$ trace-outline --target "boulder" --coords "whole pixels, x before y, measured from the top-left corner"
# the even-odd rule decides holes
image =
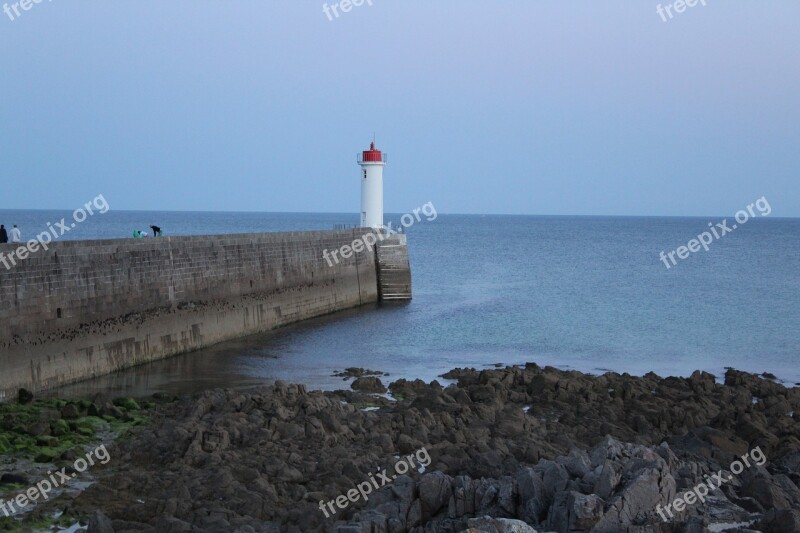
[[[76,419],[80,417],[80,412],[77,405],[70,403],[66,404],[61,410],[61,417],[67,420]]]
[[[358,391],[370,393],[383,393],[387,392],[387,388],[383,384],[379,378],[375,377],[359,377],[352,382],[351,388]]]
[[[96,510],[92,515],[88,521],[88,526],[87,533],[115,533],[112,521],[102,511]]]
[[[33,393],[26,389],[22,388],[18,392],[18,404],[24,405],[32,403],[34,398]]]
[[[448,504],[452,495],[452,478],[441,472],[434,472],[423,475],[418,484],[419,496],[424,517],[430,517],[434,516],[443,508]]]

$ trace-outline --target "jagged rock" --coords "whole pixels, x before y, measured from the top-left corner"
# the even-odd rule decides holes
[[[122,419],[126,417],[126,413],[119,407],[109,402],[107,402],[99,411],[101,416],[111,416],[118,419]]]
[[[516,481],[518,486],[520,502],[520,507],[516,515],[528,523],[539,523],[546,518],[546,514],[549,506],[546,505],[545,490],[541,472],[535,470],[529,467],[524,467],[519,469],[516,475]]]
[[[749,497],[755,500],[765,509],[783,509],[796,508],[800,503],[800,491],[789,478],[781,474],[773,476],[763,469],[754,473],[748,472],[747,480],[742,486],[740,494],[745,497]]]
[[[359,377],[351,384],[351,388],[358,391],[372,393],[383,393],[387,392],[387,388],[383,384],[379,378],[375,377]]]
[[[404,379],[399,379],[389,385],[389,389],[394,396],[404,398],[413,398],[422,395],[426,395],[431,391],[431,387],[421,379],[418,379],[411,381]]]
[[[621,475],[613,462],[606,459],[603,464],[596,467],[594,479],[593,492],[603,499],[607,499],[612,495],[619,484],[621,479]]]
[[[800,511],[793,509],[770,509],[754,526],[764,533],[795,533],[800,531]]]
[[[541,502],[544,506],[549,508],[552,504],[556,493],[565,490],[570,479],[570,477],[565,467],[553,461],[547,460],[542,460],[533,469],[541,474],[542,484]]]
[[[595,495],[588,495],[573,491],[562,491],[555,496],[554,502],[548,514],[549,518],[547,524],[547,528],[559,531],[588,531],[602,518],[604,503],[602,499]]]
[[[112,522],[103,512],[98,510],[93,513],[87,524],[87,533],[116,533]]]
[[[525,523],[519,520],[500,518],[495,518],[488,517],[475,518],[469,519],[467,523],[468,528],[461,533],[537,533],[537,531]]]
[[[597,377],[530,365],[492,370],[460,370],[450,374],[459,382],[442,389],[437,383],[397,382],[389,386],[401,400],[372,397],[382,408],[365,411],[352,404],[364,401],[365,395],[354,391],[320,392],[282,382],[245,392],[215,390],[156,407],[152,423],[118,444],[113,470],[96,469],[98,480],[75,500],[72,508],[87,515],[100,508],[127,530],[135,523],[152,530],[174,519],[200,530],[256,530],[307,531],[364,530],[423,533],[465,531],[471,519],[484,516],[522,520],[535,529],[649,532],[701,531],[715,524],[765,519],[771,528],[793,516],[784,512],[799,508],[800,427],[791,412],[800,410],[800,390],[730,370],[723,385],[702,372],[687,378],[606,374]],[[759,445],[768,460],[763,466],[748,468],[738,479],[674,516],[666,527],[656,512],[711,474],[728,467],[728,457]],[[349,497],[347,507],[326,518],[318,505],[351,494],[358,487],[367,493]],[[420,462],[395,473],[394,467],[424,447],[432,460],[421,474]],[[8,414],[0,421],[6,429],[20,425]],[[96,404],[102,413],[107,403],[101,397]],[[771,516],[767,504],[778,507]]]
[[[441,472],[433,472],[422,477],[419,483],[419,497],[422,507],[423,517],[430,517],[435,515],[448,504],[452,495],[452,479],[448,476]]]

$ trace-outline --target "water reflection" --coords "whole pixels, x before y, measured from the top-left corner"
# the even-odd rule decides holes
[[[69,385],[44,393],[43,396],[57,396],[62,398],[89,397],[99,392],[114,396],[127,396],[144,397],[158,392],[178,395],[195,393],[212,388],[227,388],[240,390],[273,383],[277,379],[307,384],[310,389],[332,390],[346,386],[341,379],[332,376],[334,370],[354,365],[345,348],[320,338],[313,353],[299,353],[295,345],[298,339],[312,337],[329,326],[341,333],[341,329],[381,331],[377,326],[406,309],[406,304],[376,304],[339,312],[268,332],[226,342],[204,349],[128,369],[112,374]]]

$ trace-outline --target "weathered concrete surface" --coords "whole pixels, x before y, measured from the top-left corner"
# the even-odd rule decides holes
[[[205,347],[219,342],[378,300],[375,251],[355,254],[331,266],[323,258],[323,251],[339,248],[370,230],[351,230],[88,241],[66,241],[51,244],[49,251],[40,250],[10,269],[0,268],[0,401],[22,387],[39,390],[111,372],[134,365]],[[15,246],[0,244],[0,252],[9,253]]]

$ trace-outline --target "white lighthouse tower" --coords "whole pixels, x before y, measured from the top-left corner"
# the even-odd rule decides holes
[[[362,152],[358,157],[358,163],[361,167],[361,214],[360,227],[384,228],[383,181],[383,172],[387,157],[381,151],[376,149],[373,141],[369,149]]]

